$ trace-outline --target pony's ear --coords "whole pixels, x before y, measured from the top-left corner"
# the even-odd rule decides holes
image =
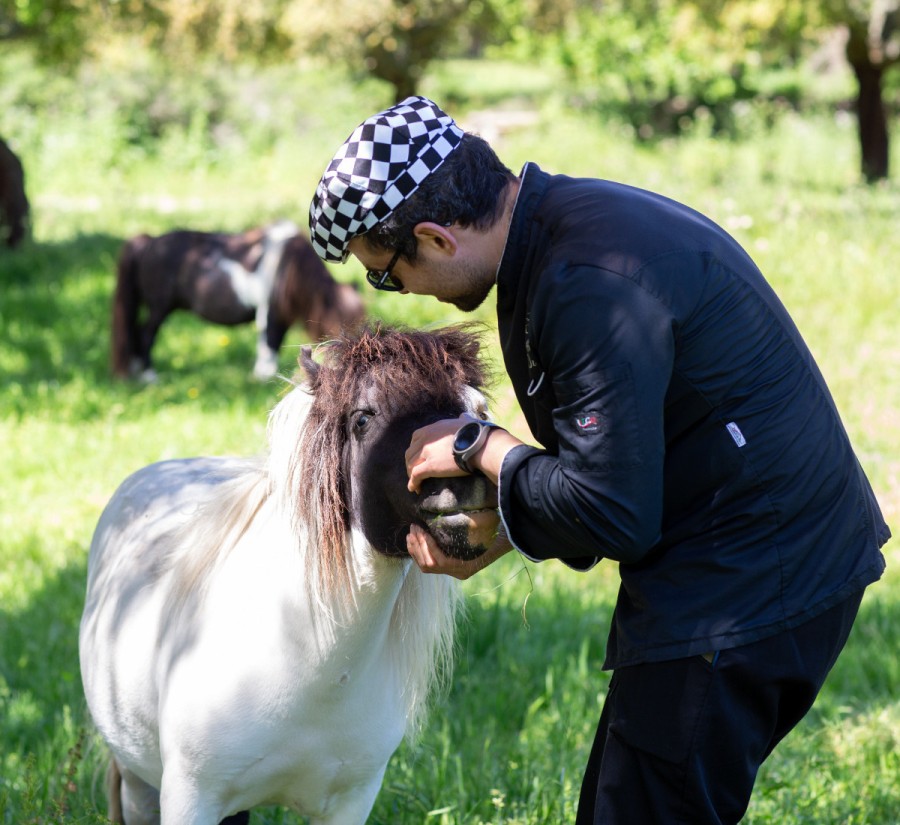
[[[298,360],[298,364],[306,374],[310,384],[315,383],[320,366],[312,357],[312,348],[309,346],[302,346]]]

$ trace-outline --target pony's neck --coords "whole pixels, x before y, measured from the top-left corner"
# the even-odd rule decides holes
[[[329,657],[338,648],[343,656],[348,650],[348,645],[353,648],[378,647],[389,642],[392,618],[412,563],[409,559],[389,558],[376,552],[358,529],[351,528],[347,535],[347,578],[327,590],[318,574],[306,572],[304,591],[300,596],[307,606],[298,612],[310,618],[316,628],[316,637],[319,657]]]

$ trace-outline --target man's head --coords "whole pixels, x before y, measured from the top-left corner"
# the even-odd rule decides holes
[[[417,252],[416,226],[425,222],[485,230],[492,226],[503,210],[502,192],[515,177],[483,139],[465,132],[435,104],[423,97],[412,97],[365,120],[341,146],[320,181],[310,207],[311,242],[322,259],[336,261],[346,260],[351,240],[365,234],[367,244],[374,250],[389,250],[413,263]]]

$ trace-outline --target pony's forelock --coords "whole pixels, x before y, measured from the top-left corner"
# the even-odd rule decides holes
[[[325,362],[315,381],[316,406],[329,405],[331,409],[346,409],[347,405],[358,397],[363,382],[374,387],[377,395],[387,400],[396,408],[402,408],[423,395],[451,405],[459,399],[462,388],[469,385],[481,390],[486,382],[486,373],[480,357],[480,339],[473,325],[448,327],[431,331],[398,329],[376,325],[363,327],[358,333],[346,332],[340,337],[320,346]]]
[[[347,438],[345,419],[367,386],[397,410],[418,409],[420,400],[436,401],[450,408],[459,404],[466,385],[482,389],[486,382],[486,371],[480,357],[480,336],[475,327],[462,325],[428,331],[406,330],[375,324],[344,331],[338,338],[318,345],[316,367],[307,367],[308,404],[295,451],[297,464],[291,471],[298,481],[293,487],[296,521],[317,525],[316,549],[319,587],[324,594],[350,585],[347,534],[350,519],[342,460]]]

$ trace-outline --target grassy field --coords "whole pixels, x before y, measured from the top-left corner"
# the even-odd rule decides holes
[[[156,155],[130,155],[114,142],[115,114],[99,106],[89,119],[37,113],[32,121],[0,119],[0,133],[12,140],[17,127],[34,211],[34,242],[14,254],[0,251],[0,777],[0,824],[102,823],[104,754],[87,718],[78,672],[77,635],[90,533],[107,498],[127,473],[160,458],[208,453],[250,454],[263,447],[266,416],[283,389],[278,382],[260,385],[249,379],[255,342],[252,327],[224,330],[182,315],[167,321],[155,350],[160,383],[141,387],[111,381],[108,371],[108,323],[115,257],[124,238],[170,228],[237,229],[284,215],[303,223],[312,188],[331,151],[360,119],[386,102],[382,90],[309,73],[288,89],[293,113],[280,136],[261,149],[232,149],[213,155],[186,135],[164,139]],[[513,81],[528,93],[507,102],[495,67],[457,66],[434,73],[424,90],[436,97],[470,101],[453,111],[463,121],[498,103],[534,112],[531,126],[499,133],[495,145],[512,168],[533,159],[547,170],[612,178],[657,190],[697,207],[730,229],[757,259],[797,320],[825,374],[890,524],[900,526],[900,231],[900,187],[894,182],[873,189],[859,185],[853,122],[792,119],[741,143],[721,142],[699,134],[682,142],[639,148],[613,126],[567,111],[541,71],[518,71]],[[508,556],[466,585],[468,609],[453,686],[436,705],[420,743],[402,747],[391,761],[371,822],[404,825],[555,825],[572,820],[583,766],[609,677],[599,669],[618,578],[612,563],[580,576],[552,562],[537,566]],[[900,822],[900,546],[895,539],[886,549],[889,571],[867,594],[854,634],[812,712],[762,770],[746,822],[756,825],[889,825]],[[416,326],[462,320],[462,316],[432,300],[366,292],[371,315]],[[525,428],[500,371],[493,395],[496,418],[521,434]],[[295,816],[273,809],[254,812],[255,825],[299,822]],[[302,335],[290,333],[280,368],[290,375]],[[360,279],[358,267],[334,268],[341,280]],[[489,356],[499,359],[494,339],[488,336]],[[316,103],[329,94],[328,113]]]

